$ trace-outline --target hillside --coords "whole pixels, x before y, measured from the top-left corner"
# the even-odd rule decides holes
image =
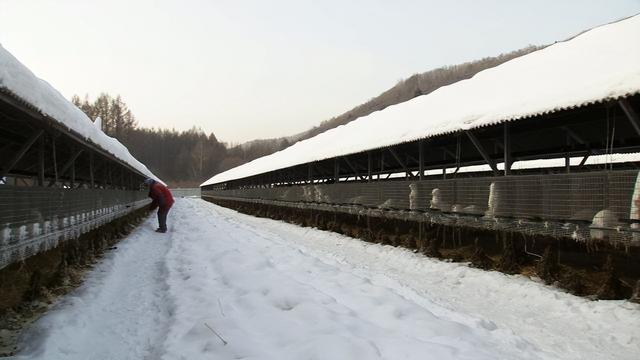
[[[401,103],[422,95],[428,94],[437,89],[472,77],[480,71],[491,68],[513,59],[543,48],[545,46],[530,46],[500,55],[454,65],[441,67],[411,76],[403,80],[384,92],[340,115],[324,121],[318,125],[306,131],[286,137],[254,140],[233,147],[229,150],[240,158],[236,161],[229,162],[236,166],[252,160],[281,150],[296,142],[310,138],[335,127],[346,124],[356,119],[384,109],[389,106]]]

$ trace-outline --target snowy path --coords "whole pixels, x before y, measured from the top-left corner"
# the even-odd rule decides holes
[[[170,237],[158,237],[153,230],[153,218],[146,221],[142,227],[118,244],[118,248],[109,253],[104,260],[89,273],[80,289],[65,298],[51,311],[39,321],[36,327],[29,336],[26,358],[47,359],[151,359],[158,358],[160,349],[157,345],[163,341],[168,330],[170,305],[165,279],[167,273],[164,259],[171,243]]]
[[[618,301],[592,302],[559,292],[521,277],[471,269],[463,265],[431,260],[403,249],[366,243],[334,234],[275,221],[247,216],[195,199],[178,200],[171,216],[173,230],[165,236],[152,233],[153,219],[122,243],[119,248],[89,275],[87,283],[39,322],[29,353],[18,358],[57,359],[439,359],[637,359],[640,352],[640,306]],[[213,330],[229,342],[225,346]]]

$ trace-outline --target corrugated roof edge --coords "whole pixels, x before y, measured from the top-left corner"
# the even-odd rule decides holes
[[[7,95],[21,105],[38,114],[48,121],[55,125],[61,130],[63,130],[67,132],[75,138],[82,141],[87,145],[101,152],[105,155],[122,164],[134,171],[146,177],[150,177],[164,184],[164,182],[151,172],[148,168],[129,153],[134,160],[137,161],[137,164],[131,164],[130,162],[120,158],[100,145],[85,137],[68,126],[63,122],[57,120],[46,114],[40,109],[13,92],[8,88],[0,85],[0,93]],[[121,142],[121,146],[128,150]]]
[[[552,114],[557,112],[585,107],[590,105],[613,101],[640,94],[640,90],[622,95],[607,97],[596,100],[590,100],[579,104],[563,107],[558,107],[551,110],[546,110],[541,112],[522,115],[522,116],[510,118],[506,118],[490,123],[470,128],[470,130],[483,128],[503,123],[521,120],[538,116]],[[393,144],[380,147],[374,147],[361,151],[341,154],[341,156],[348,156],[362,153],[368,151],[373,151],[383,149],[391,146],[400,145],[444,135],[455,133],[455,131],[448,131],[435,134],[425,137],[418,137],[399,142]],[[251,177],[256,175],[252,175],[246,177],[221,181],[217,183],[205,181],[199,186],[201,187],[225,182],[235,180],[240,180]],[[334,157],[324,157],[313,161],[321,161],[333,158]],[[232,170],[241,166],[251,164],[251,162],[238,166],[226,171]],[[288,167],[292,167],[304,164],[305,163],[297,163]],[[214,177],[225,173],[227,171],[214,175]],[[274,169],[273,171],[285,169],[285,168]]]
[[[640,88],[635,90],[603,97],[587,99],[583,101],[564,106],[558,106],[545,109],[540,111],[522,114],[515,116],[501,118],[491,122],[473,126],[468,130],[482,128],[502,123],[521,120],[525,119],[583,107],[590,105],[612,101],[640,94]],[[420,136],[403,140],[398,142],[378,147],[373,147],[362,150],[340,154],[340,156],[346,156],[403,144],[453,133],[457,131],[443,131],[441,132],[433,133],[428,136]],[[237,169],[241,167],[250,166],[254,161],[278,154],[279,152],[272,154],[253,160],[251,162],[243,164],[215,175],[200,185],[201,187],[216,184],[223,183],[229,181],[245,179],[263,173],[258,173],[246,176],[218,181],[215,179],[228,172]],[[638,16],[640,13],[591,28],[583,31],[564,40],[557,42],[549,46],[554,46],[568,42],[585,34],[593,30],[621,22]],[[269,170],[272,171],[281,170],[309,162],[299,162],[293,163],[288,166]],[[322,161],[336,156],[326,156],[311,161]],[[519,57],[511,60],[496,67],[501,67],[511,62],[523,58]],[[522,57],[530,56],[544,49],[540,49]],[[448,85],[453,86],[461,82],[472,80],[468,79]],[[477,75],[495,68],[491,68],[478,73]],[[403,104],[403,103],[390,106],[389,108]]]

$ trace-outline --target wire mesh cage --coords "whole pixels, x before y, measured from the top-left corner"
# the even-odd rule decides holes
[[[333,184],[313,184],[226,190],[203,190],[203,196],[237,199],[344,206],[344,212],[354,207],[390,211],[402,211],[402,216],[419,217],[423,220],[449,223],[453,220],[461,225],[517,231],[554,236],[563,236],[585,241],[591,239],[620,241],[637,246],[639,241],[640,195],[637,170],[618,170],[575,173],[535,175],[520,175],[496,177],[471,177],[448,179],[374,181],[370,182],[348,182]]]
[[[110,221],[140,208],[149,202],[146,192],[127,190],[95,189],[68,189],[37,187],[25,187],[2,185],[0,191],[0,269],[11,263],[25,259],[35,254],[55,247],[62,241],[77,237]]]

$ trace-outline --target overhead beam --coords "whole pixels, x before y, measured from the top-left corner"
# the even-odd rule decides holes
[[[480,142],[477,138],[471,131],[467,130],[465,132],[470,140],[476,148],[482,157],[489,166],[490,166],[494,173],[494,175],[498,175],[498,170],[495,161],[490,157],[486,151],[482,146]]]
[[[627,116],[631,124],[635,130],[638,135],[640,135],[640,117],[635,111],[629,102],[625,99],[620,99],[618,102],[623,110]]]
[[[3,178],[7,176],[15,166],[22,158],[35,142],[39,137],[43,134],[44,130],[40,130],[33,133],[21,147],[18,152],[14,156],[3,168],[0,173],[0,178]]]

